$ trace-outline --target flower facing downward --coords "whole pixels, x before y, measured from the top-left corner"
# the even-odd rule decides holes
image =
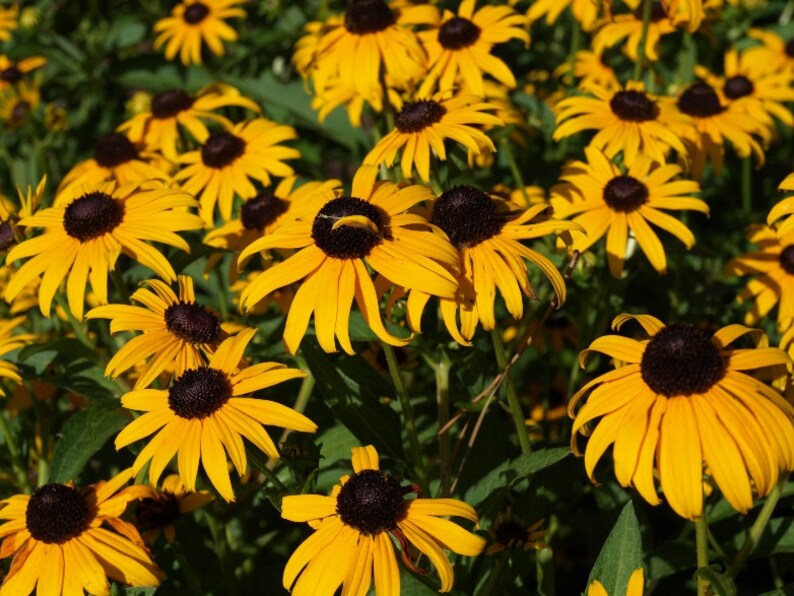
[[[173,542],[175,538],[174,522],[181,516],[196,510],[213,501],[213,495],[208,491],[204,490],[189,492],[177,474],[172,474],[165,478],[159,490],[154,487],[151,495],[143,498],[137,503],[134,513],[134,519],[135,525],[142,534],[143,539],[146,544],[155,543],[162,530],[168,542]]]
[[[120,432],[115,441],[117,450],[153,434],[155,435],[140,452],[133,465],[135,475],[150,461],[149,482],[154,486],[168,464],[176,455],[180,477],[188,491],[195,491],[198,468],[201,461],[211,482],[226,501],[235,500],[227,465],[227,453],[240,477],[246,472],[247,460],[243,437],[271,458],[279,458],[277,447],[261,425],[273,425],[304,432],[315,432],[317,426],[305,416],[276,402],[247,397],[251,393],[293,379],[305,376],[304,372],[273,362],[263,362],[238,371],[243,352],[255,333],[255,329],[247,329],[225,340],[212,355],[208,365],[189,369],[177,378],[167,390],[146,389],[129,392],[122,396],[121,403],[126,408],[145,412]]]
[[[282,502],[282,518],[297,522],[308,522],[315,531],[293,554],[284,569],[283,586],[297,596],[331,596],[342,586],[343,593],[366,594],[373,583],[377,594],[396,595],[400,593],[400,574],[394,550],[393,538],[399,542],[403,562],[411,571],[424,574],[412,561],[409,549],[411,543],[426,556],[439,573],[442,593],[450,591],[454,580],[453,569],[443,550],[450,550],[463,556],[477,556],[486,545],[483,539],[438,516],[457,516],[478,523],[476,512],[468,505],[456,499],[405,499],[406,495],[418,491],[413,485],[404,486],[394,477],[380,470],[379,457],[373,446],[352,449],[353,476],[343,476],[331,496],[309,495],[285,496]]]
[[[596,339],[579,357],[583,367],[589,352],[597,351],[625,364],[589,382],[570,399],[569,414],[575,418],[572,431],[572,449],[580,455],[578,436],[590,436],[583,457],[590,479],[598,462],[612,444],[615,475],[621,486],[633,485],[644,499],[653,505],[660,503],[655,484],[655,471],[665,498],[677,515],[694,520],[703,514],[703,469],[733,508],[744,514],[753,506],[753,493],[763,498],[775,485],[780,471],[794,469],[794,409],[773,389],[746,373],[751,370],[791,363],[785,353],[777,348],[732,349],[727,346],[747,333],[761,340],[761,332],[739,325],[730,325],[711,334],[690,324],[666,324],[648,315],[619,315],[612,324],[616,329],[629,320],[636,320],[651,337],[641,342],[614,334]],[[586,404],[578,408],[586,395]]]

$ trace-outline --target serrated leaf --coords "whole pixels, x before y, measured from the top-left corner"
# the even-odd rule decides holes
[[[642,566],[642,543],[639,525],[632,501],[629,501],[624,507],[618,519],[606,540],[590,574],[588,585],[597,580],[603,585],[608,594],[625,594],[632,573]]]

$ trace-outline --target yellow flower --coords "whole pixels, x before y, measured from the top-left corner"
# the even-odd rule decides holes
[[[703,464],[707,466],[708,474],[734,509],[745,514],[753,505],[753,492],[762,498],[775,486],[780,471],[794,468],[794,409],[774,390],[745,372],[792,362],[779,348],[731,349],[727,346],[748,333],[760,339],[760,332],[734,323],[711,334],[687,323],[666,325],[650,315],[620,315],[612,322],[615,330],[628,320],[636,320],[651,337],[641,341],[615,335],[598,338],[579,357],[583,367],[589,352],[598,351],[616,360],[616,369],[591,380],[570,399],[569,414],[575,418],[572,431],[572,449],[579,456],[578,435],[589,436],[584,456],[585,469],[592,480],[595,466],[612,444],[616,480],[624,487],[632,485],[649,504],[661,503],[655,487],[654,471],[658,473],[659,484],[669,505],[680,516],[695,521],[703,512]],[[577,408],[586,395],[586,404]]]
[[[594,86],[602,88],[609,92],[620,91],[621,85],[614,70],[605,60],[604,53],[587,50],[581,50],[576,53],[573,65],[573,76],[579,80],[579,86],[583,88]],[[556,69],[554,74],[559,77],[571,72],[571,64],[569,60]]]
[[[36,335],[25,333],[13,335],[14,331],[27,321],[27,316],[20,316],[12,319],[4,320],[0,320],[0,356],[4,356],[8,353],[30,344],[36,340]],[[13,364],[4,360],[0,360],[0,379],[8,380],[16,384],[21,384],[22,380],[17,367]],[[6,394],[3,388],[0,386],[0,396],[4,397]]]
[[[15,4],[7,8],[0,6],[0,41],[6,42],[11,39],[11,31],[18,29],[18,22],[19,6]]]
[[[23,79],[24,75],[42,67],[47,64],[47,59],[42,56],[32,56],[16,61],[12,60],[8,56],[0,54],[0,90],[6,89],[11,86],[16,84]]]
[[[40,104],[40,92],[38,84],[34,82],[23,81],[18,84],[8,88],[0,93],[0,121],[4,122],[8,128],[18,128],[25,124],[32,113]]]
[[[146,544],[152,544],[157,540],[162,530],[168,542],[173,542],[176,536],[176,532],[173,524],[179,516],[195,511],[213,501],[214,497],[210,491],[202,490],[191,492],[186,489],[178,474],[172,474],[165,478],[160,489],[152,486],[152,494],[141,499],[136,505],[134,516],[135,525],[142,534],[143,539]]]
[[[794,218],[790,217],[794,209],[794,196],[790,196],[775,204],[770,211],[767,218],[767,225],[771,226],[775,225],[775,230],[778,236],[781,237],[788,234],[794,230]],[[794,173],[788,175],[779,185],[778,190],[791,192],[794,191]],[[779,221],[785,217],[785,221]]]
[[[644,572],[643,568],[639,568],[632,572],[627,586],[625,592],[617,591],[613,594],[617,595],[621,593],[625,596],[643,596],[644,590]],[[586,596],[610,596],[602,584],[598,580],[594,580],[587,588]]]
[[[472,507],[456,499],[404,498],[408,494],[417,490],[413,485],[402,486],[396,478],[380,470],[378,452],[371,446],[352,449],[353,475],[342,477],[330,496],[314,495],[285,496],[282,501],[282,517],[291,521],[308,523],[315,531],[292,555],[284,570],[283,585],[296,596],[333,596],[341,586],[343,593],[367,594],[374,580],[375,594],[394,596],[400,595],[400,573],[394,550],[394,538],[399,542],[403,561],[410,571],[425,574],[413,564],[408,548],[413,545],[426,556],[438,572],[441,582],[440,592],[449,592],[453,587],[454,573],[444,550],[471,557],[478,555],[485,547],[485,540],[440,516],[456,516],[478,523],[478,516]]]
[[[545,15],[545,20],[547,25],[553,25],[566,8],[570,7],[572,15],[585,31],[590,31],[595,27],[599,11],[600,2],[591,0],[537,0],[531,4],[527,13],[527,17],[530,22],[534,22],[540,19]],[[511,1],[511,4],[517,3]]]
[[[24,192],[21,187],[17,186],[19,201],[18,206],[4,196],[0,196],[0,252],[6,251],[25,237],[18,224],[20,219],[32,216],[37,211],[47,180],[46,174],[41,179],[35,189],[29,184]],[[7,258],[6,263],[10,262]]]
[[[642,34],[643,22],[643,2],[637,2],[636,8],[632,13],[615,15],[613,19],[602,26],[594,36],[592,46],[594,52],[601,54],[605,48],[612,47],[627,38],[623,51],[631,60],[636,62],[638,58],[638,50]],[[664,6],[660,0],[652,0],[651,17],[647,33],[645,48],[645,60],[655,62],[659,59],[658,50],[658,45],[660,38],[676,31],[676,27],[672,23]]]

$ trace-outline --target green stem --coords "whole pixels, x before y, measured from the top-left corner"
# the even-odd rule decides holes
[[[738,572],[746,560],[752,553],[770,520],[775,507],[781,497],[785,485],[789,478],[789,474],[784,474],[769,494],[766,499],[760,511],[736,557],[726,572],[729,577],[735,577]]]
[[[482,590],[479,591],[477,596],[488,596],[495,593],[495,589],[505,564],[507,553],[503,552],[498,555],[489,575],[487,581]]]
[[[505,388],[509,406],[516,430],[520,447],[523,454],[527,454],[532,451],[525,422],[525,417],[520,404],[515,385],[509,373],[505,377],[503,384]],[[499,370],[504,370],[507,364],[507,358],[503,341],[499,330],[495,329],[490,332]]]
[[[56,303],[63,309],[67,316],[67,318],[76,336],[84,345],[93,351],[95,347],[87,336],[85,328],[82,323],[75,318],[70,309],[68,304],[61,294],[56,293],[55,298]]]
[[[118,292],[120,300],[123,304],[129,302],[129,292],[124,281],[123,276],[120,270],[116,269],[112,269],[110,272],[110,276]]]
[[[750,215],[752,210],[752,160],[749,156],[743,159],[742,166],[742,207],[745,215]]]
[[[523,196],[526,206],[529,206],[530,200],[526,190],[526,186],[522,175],[516,161],[508,137],[503,137],[500,143],[500,148],[504,153],[515,182]]]
[[[633,77],[633,81],[640,81],[645,60],[645,49],[647,42],[649,25],[650,21],[652,5],[652,0],[643,0],[642,23],[641,35],[637,51],[637,61],[635,65]]]
[[[418,482],[423,491],[427,492],[426,476],[412,405],[403,383],[393,346],[381,341],[387,363],[397,396],[400,402],[403,416],[409,440],[411,455]]]
[[[435,365],[435,376],[439,429],[444,428],[449,421],[450,417],[449,388],[449,381],[450,363],[444,354]],[[439,454],[441,477],[441,497],[449,495],[449,472],[451,468],[451,438],[449,432],[443,432],[439,438]]]
[[[581,45],[581,31],[578,23],[574,18],[573,22],[570,51],[569,56],[569,76],[567,79],[566,84],[570,86],[575,86],[576,81],[575,72],[576,57]]]
[[[708,555],[708,532],[707,521],[705,512],[703,512],[698,520],[695,521],[696,539],[697,566],[698,570],[708,568],[709,564]],[[708,592],[709,582],[704,577],[698,576],[698,596],[706,596]]]
[[[26,472],[26,468],[23,464],[20,452],[15,442],[15,438],[12,434],[4,413],[0,413],[0,434],[2,434],[4,442],[9,452],[13,469],[20,487],[27,493],[31,493],[31,486]]]
[[[228,291],[227,278],[223,271],[220,262],[214,271],[217,278],[220,290],[218,297],[220,313],[225,321],[228,314],[229,307],[227,297]]]

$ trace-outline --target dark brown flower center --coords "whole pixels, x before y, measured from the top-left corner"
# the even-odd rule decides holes
[[[11,220],[5,220],[0,226],[0,252],[5,251],[13,244],[15,243],[16,239],[14,233],[14,229]]]
[[[287,211],[288,203],[275,196],[272,191],[266,190],[258,194],[244,203],[241,209],[241,221],[245,229],[262,231],[267,226],[273,222],[281,215]]]
[[[434,124],[439,122],[446,113],[446,108],[438,102],[431,100],[419,100],[404,104],[401,110],[396,114],[394,122],[398,131],[405,134],[412,133],[416,133]]]
[[[344,25],[348,32],[357,35],[361,35],[374,33],[385,30],[396,22],[397,16],[383,0],[350,0],[346,9],[344,19]]]
[[[719,349],[707,332],[689,324],[673,324],[665,327],[652,337],[646,346],[640,364],[641,376],[651,390],[666,397],[687,396],[706,392],[724,377],[726,366]]]
[[[65,209],[63,222],[66,233],[70,236],[84,242],[111,232],[123,221],[124,209],[121,203],[103,192],[93,192],[82,196],[71,203]]]
[[[159,498],[146,498],[141,500],[138,504],[135,513],[135,522],[139,530],[143,532],[164,527],[173,523],[179,517],[179,501],[171,492],[163,491]]]
[[[779,262],[782,268],[789,274],[794,275],[794,244],[787,246],[783,248],[779,256]]]
[[[684,91],[678,100],[678,106],[682,113],[695,117],[700,117],[704,118],[716,115],[722,113],[725,109],[721,104],[718,95],[712,87],[703,82],[696,82]]]
[[[189,109],[193,105],[194,101],[185,91],[177,89],[161,92],[153,98],[151,104],[151,111],[153,116],[158,119],[165,119],[174,117],[181,112]]]
[[[468,185],[456,185],[445,192],[435,201],[432,212],[430,222],[443,230],[447,235],[454,246],[459,249],[472,247],[498,234],[504,225],[504,221],[497,213],[496,205],[491,197],[478,189]]]
[[[458,50],[469,46],[473,44],[479,39],[481,31],[479,27],[470,20],[462,17],[453,17],[441,26],[438,33],[438,41],[445,49],[454,50]]]
[[[334,224],[340,219],[344,217],[357,215],[367,217],[381,232],[385,217],[379,209],[370,203],[359,198],[343,196],[332,200],[325,204],[315,218],[312,227],[312,237],[317,246],[330,257],[341,259],[354,259],[366,257],[373,248],[381,243],[383,235],[363,226],[343,225],[332,230]]]
[[[785,44],[784,49],[786,55],[790,57],[794,57],[794,39],[791,39]]]
[[[220,169],[232,163],[244,153],[246,145],[244,140],[230,133],[224,132],[213,133],[202,147],[201,156],[203,163],[208,167]]]
[[[526,529],[517,522],[508,520],[501,523],[495,528],[494,533],[498,543],[508,547],[519,546],[523,546],[529,539],[529,535]]]
[[[187,419],[202,419],[210,415],[222,407],[231,395],[231,385],[224,371],[208,367],[200,367],[187,370],[174,382],[168,391],[168,401],[170,409],[178,416]]]
[[[14,84],[21,80],[22,74],[20,70],[14,65],[13,65],[0,72],[0,80],[10,84]]]
[[[620,212],[629,213],[638,209],[649,200],[649,191],[645,184],[633,177],[625,175],[621,175],[613,178],[605,185],[603,192],[603,200],[612,210]]]
[[[651,1],[651,9],[650,22],[655,23],[667,18],[667,13],[661,1],[657,0]],[[639,6],[633,11],[634,17],[638,20],[643,20],[643,2],[640,2]]]
[[[609,103],[612,112],[621,120],[635,122],[642,122],[654,120],[659,116],[659,109],[656,103],[647,96],[644,92],[636,90],[628,90],[626,91],[619,91],[614,94]]]
[[[750,95],[754,92],[754,84],[746,77],[739,74],[728,79],[723,87],[723,91],[726,96],[731,99],[738,99]]]
[[[185,22],[192,25],[196,25],[205,19],[208,15],[210,11],[207,5],[201,2],[195,2],[186,8],[183,14],[183,18]]]
[[[88,526],[91,515],[85,499],[77,489],[63,484],[46,484],[35,491],[30,498],[26,511],[26,526],[32,537],[39,541],[50,544],[61,544],[80,535]]]
[[[204,307],[194,302],[180,302],[168,306],[164,316],[167,330],[178,338],[186,342],[194,344],[207,344],[214,345],[219,341],[221,333],[220,319]]]
[[[393,531],[405,513],[404,491],[397,479],[380,471],[367,469],[352,475],[342,487],[337,497],[336,511],[344,523],[369,536],[373,536],[385,531]]]
[[[124,134],[113,132],[101,136],[95,145],[94,158],[101,167],[108,168],[114,168],[133,160],[138,159],[138,153],[134,145]]]

